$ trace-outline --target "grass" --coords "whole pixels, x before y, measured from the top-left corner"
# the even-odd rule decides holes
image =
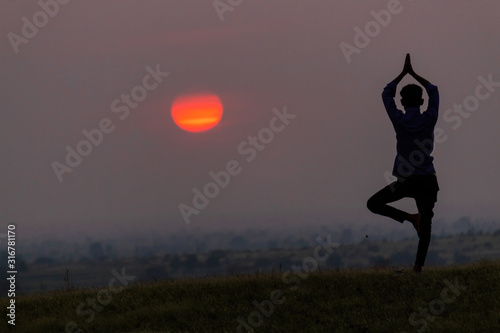
[[[116,293],[108,292],[106,288],[59,291],[16,297],[16,327],[11,330],[24,333],[35,332],[135,332],[139,333],[168,332],[238,332],[238,327],[244,321],[246,326],[240,326],[240,332],[325,332],[429,332],[500,332],[500,261],[484,261],[478,263],[460,266],[426,268],[424,274],[415,275],[408,269],[402,274],[395,274],[394,269],[342,270],[301,273],[302,277],[295,273],[287,272],[262,273],[249,275],[161,281],[148,284],[133,284]],[[87,303],[87,299],[98,299],[104,303],[97,312],[87,305],[82,306],[77,314],[78,305]],[[5,318],[0,325],[0,331],[7,332],[7,321]],[[0,305],[4,310],[8,304],[8,298],[1,298]],[[449,283],[460,286],[457,290],[449,287]]]

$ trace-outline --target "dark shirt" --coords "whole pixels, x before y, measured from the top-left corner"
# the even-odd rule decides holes
[[[438,119],[439,95],[437,86],[429,84],[425,87],[429,97],[429,101],[427,110],[421,114],[419,107],[412,107],[405,109],[405,113],[397,108],[394,100],[397,84],[393,81],[384,88],[382,95],[383,102],[390,119],[396,132],[397,146],[397,153],[394,164],[393,171],[393,175],[399,178],[405,178],[412,175],[431,175],[435,173],[432,154],[434,143],[434,128]]]

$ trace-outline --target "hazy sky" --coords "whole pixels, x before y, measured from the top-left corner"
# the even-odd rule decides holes
[[[251,213],[278,214],[298,210],[319,214],[327,213],[347,221],[382,221],[366,209],[366,200],[387,183],[384,173],[391,171],[395,153],[395,134],[381,102],[381,89],[401,71],[406,53],[410,51],[415,71],[438,86],[441,98],[439,126],[445,139],[435,145],[435,163],[441,188],[435,218],[478,217],[499,217],[500,84],[490,83],[486,88],[479,78],[500,83],[499,54],[500,4],[497,0],[395,1],[354,1],[246,0],[235,6],[239,1],[219,1],[219,14],[212,1],[148,0],[72,1],[54,6],[53,1],[42,0],[51,15],[40,13],[41,5],[34,1],[3,1],[0,6],[1,56],[0,100],[1,110],[0,135],[1,168],[0,179],[0,215],[3,231],[10,222],[28,234],[33,231],[123,229],[122,218],[133,219],[143,228],[176,227],[186,225],[178,207],[182,203],[193,207],[193,187],[201,190],[211,179],[208,172],[226,169],[228,161],[237,161],[240,171],[198,215],[191,215],[191,226],[201,222],[203,217],[230,214],[246,216]],[[170,119],[170,106],[177,95],[207,91],[217,94],[225,107],[222,122],[211,131],[195,134],[180,130]],[[82,133],[103,126],[109,131],[72,172],[63,174],[60,183],[52,162],[66,164],[66,145],[75,149],[85,137]],[[284,110],[291,116],[270,141],[268,129],[261,133],[270,142],[251,159],[237,149],[251,147],[248,138],[269,127],[271,119]],[[145,77],[155,70],[164,73],[148,79],[149,86],[158,83],[129,114],[112,112],[114,100],[122,106],[121,95],[139,91]],[[344,42],[358,49],[346,58],[340,45]],[[453,106],[465,103],[470,111],[456,112]],[[368,29],[369,41],[354,28]]]

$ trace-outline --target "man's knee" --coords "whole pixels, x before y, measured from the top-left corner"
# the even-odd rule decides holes
[[[419,212],[421,215],[421,223],[426,223],[430,224],[432,223],[432,219],[434,215],[434,213],[432,209],[428,210],[420,211]]]
[[[432,219],[433,215],[434,215],[432,211],[429,211],[421,213],[420,228],[420,236],[426,238],[430,237],[432,226]]]
[[[367,207],[372,213],[376,213],[379,209],[380,205],[380,201],[379,203],[378,200],[377,201],[373,195],[367,202]]]

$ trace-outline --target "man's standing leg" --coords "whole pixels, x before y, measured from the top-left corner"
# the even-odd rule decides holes
[[[432,219],[434,215],[433,209],[437,200],[437,194],[439,190],[439,186],[435,175],[431,175],[429,176],[424,176],[414,183],[415,197],[416,203],[420,216],[420,223],[418,237],[419,235],[419,241],[416,259],[414,269],[415,272],[420,272],[426,258],[431,237],[431,231]]]
[[[433,210],[435,203],[434,199],[427,197],[428,198],[416,198],[417,207],[420,215],[419,241],[414,270],[419,273],[424,265],[426,258],[431,237],[431,232],[432,218],[434,215]]]

